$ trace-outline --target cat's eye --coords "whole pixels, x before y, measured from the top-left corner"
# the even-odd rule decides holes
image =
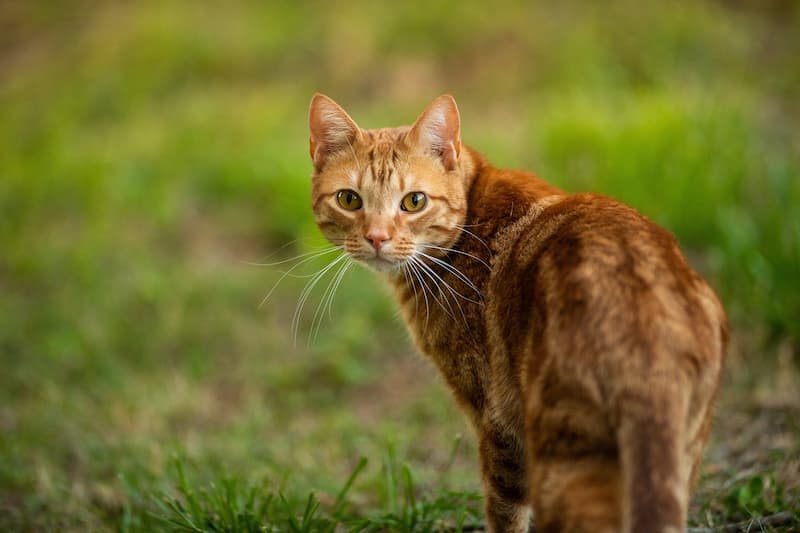
[[[337,202],[343,209],[352,211],[357,210],[362,207],[363,203],[359,195],[353,191],[348,189],[346,190],[342,190],[337,193]]]
[[[427,198],[425,194],[421,192],[411,192],[404,197],[401,202],[401,206],[400,206],[402,210],[412,212],[421,210],[425,206],[427,202]]]

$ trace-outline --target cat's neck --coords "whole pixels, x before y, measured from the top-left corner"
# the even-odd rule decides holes
[[[478,152],[468,147],[464,147],[463,167],[465,172],[465,184],[467,188],[468,208],[464,224],[475,228],[489,240],[499,227],[506,227],[524,215],[533,207],[540,204],[549,204],[565,195],[563,191],[548,183],[529,171],[512,169],[499,169],[493,166]]]
[[[464,184],[467,191],[470,191],[472,185],[485,169],[491,166],[485,157],[477,151],[466,145],[462,145],[461,155],[459,159],[459,168],[464,180]]]

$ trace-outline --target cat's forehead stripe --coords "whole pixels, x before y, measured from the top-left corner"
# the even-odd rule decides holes
[[[394,171],[395,163],[398,157],[395,150],[393,141],[383,140],[374,144],[368,154],[372,176],[376,183],[382,185],[388,182]]]

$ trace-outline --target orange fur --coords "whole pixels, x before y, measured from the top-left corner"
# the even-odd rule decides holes
[[[311,103],[312,202],[319,229],[334,243],[343,243],[348,254],[382,273],[395,290],[404,317],[417,347],[435,362],[478,434],[489,531],[528,531],[533,508],[538,531],[683,531],[690,491],[709,431],[712,402],[718,386],[727,340],[727,318],[712,290],[688,265],[672,236],[632,209],[607,197],[590,194],[567,195],[528,172],[496,169],[475,151],[461,145],[458,110],[451,96],[438,97],[411,127],[363,131],[332,99],[316,94]],[[399,208],[404,195],[417,191],[426,194],[427,204],[416,213]],[[353,190],[364,202],[358,210],[345,210],[336,201],[340,190]]]

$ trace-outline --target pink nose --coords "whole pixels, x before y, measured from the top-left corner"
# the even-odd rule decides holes
[[[386,241],[390,240],[389,236],[383,233],[370,233],[366,235],[366,240],[372,244],[376,251],[382,247]]]

